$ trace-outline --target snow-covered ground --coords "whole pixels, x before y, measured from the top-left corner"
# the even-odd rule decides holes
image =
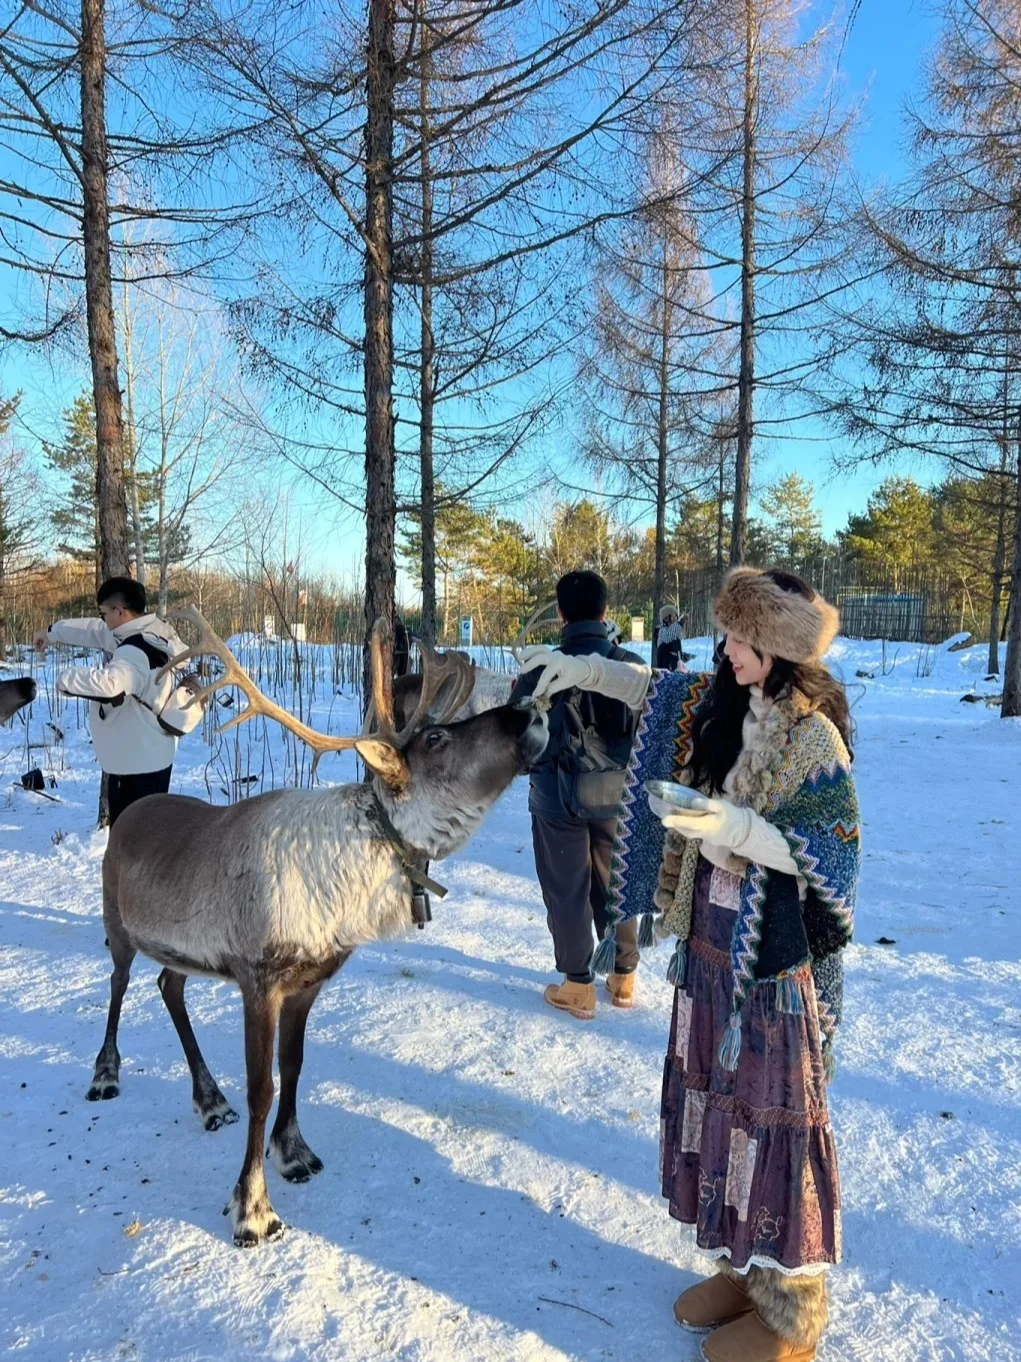
[[[642,961],[637,1008],[629,1014],[604,1005],[588,1026],[551,1013],[540,997],[553,965],[533,864],[523,782],[506,795],[473,843],[440,873],[452,890],[427,930],[357,954],[321,997],[311,1017],[302,1086],[302,1130],[327,1167],[310,1185],[290,1186],[269,1171],[273,1205],[289,1227],[281,1240],[247,1253],[234,1248],[221,1210],[243,1160],[244,1122],[207,1135],[192,1114],[186,1064],[154,984],[157,967],[138,959],[122,1017],[122,1096],[109,1104],[84,1101],[109,999],[98,882],[105,835],[93,831],[98,779],[73,710],[63,712],[64,745],[31,756],[57,772],[56,803],[11,787],[27,765],[22,721],[0,732],[0,1351],[28,1362],[238,1362],[242,1359],[465,1362],[696,1360],[699,1342],[672,1324],[671,1301],[707,1267],[657,1196],[658,1098],[670,1003],[662,948]],[[838,642],[831,655],[850,685],[858,728],[856,771],[864,812],[865,864],[832,1102],[842,1161],[846,1263],[832,1275],[833,1321],[819,1355],[830,1362],[1021,1358],[1021,726],[959,696],[982,683],[983,654],[887,645],[882,645]],[[209,1064],[236,1107],[244,1111],[240,1002],[232,986],[199,980],[188,985],[192,1016]],[[221,798],[222,761],[206,779],[207,752],[196,734],[182,746],[173,788]],[[320,688],[315,715],[339,732],[355,708]],[[28,720],[33,742],[51,734],[45,694]],[[348,756],[323,761],[327,779],[352,775]]]

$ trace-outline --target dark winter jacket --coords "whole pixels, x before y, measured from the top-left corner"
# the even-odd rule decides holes
[[[634,737],[635,717],[624,703],[575,689],[558,694],[548,714],[550,739],[542,757],[530,773],[529,811],[542,817],[557,820],[597,821],[615,816]],[[563,627],[559,649],[569,655],[599,655],[621,661],[639,662],[643,659],[609,642],[604,621],[574,622]],[[600,768],[589,772],[577,768],[594,766]],[[585,739],[579,739],[579,726],[584,727]]]

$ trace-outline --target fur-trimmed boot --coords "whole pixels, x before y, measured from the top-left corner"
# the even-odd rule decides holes
[[[707,1332],[753,1311],[754,1307],[739,1279],[733,1278],[721,1272],[716,1273],[682,1293],[674,1303],[674,1316],[678,1324],[692,1332]]]
[[[790,1276],[774,1270],[752,1267],[743,1279],[755,1312],[747,1314],[715,1330],[702,1344],[702,1355],[706,1362],[814,1362],[817,1344],[828,1322],[828,1295],[825,1274]]]
[[[596,1003],[595,994],[595,984],[574,982],[565,978],[562,983],[548,985],[544,991],[544,1000],[557,1009],[566,1011],[573,1017],[583,1020],[594,1020]]]
[[[612,973],[606,977],[606,988],[615,1007],[626,1009],[633,1007],[634,999],[635,976],[632,972],[624,974]]]

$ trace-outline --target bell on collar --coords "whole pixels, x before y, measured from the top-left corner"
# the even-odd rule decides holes
[[[413,896],[412,919],[419,929],[424,929],[425,925],[432,920],[430,897],[428,892],[423,886],[414,886]]]

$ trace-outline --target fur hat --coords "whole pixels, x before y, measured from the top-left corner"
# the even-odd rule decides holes
[[[673,606],[668,604],[661,607],[659,614],[659,622],[662,627],[670,622],[677,619],[678,615],[678,610]]]
[[[737,567],[729,572],[716,599],[714,608],[717,624],[723,631],[734,634],[763,654],[799,663],[817,660],[827,650],[839,627],[838,611],[815,592],[811,600],[802,595],[785,591],[766,573],[755,568]]]

